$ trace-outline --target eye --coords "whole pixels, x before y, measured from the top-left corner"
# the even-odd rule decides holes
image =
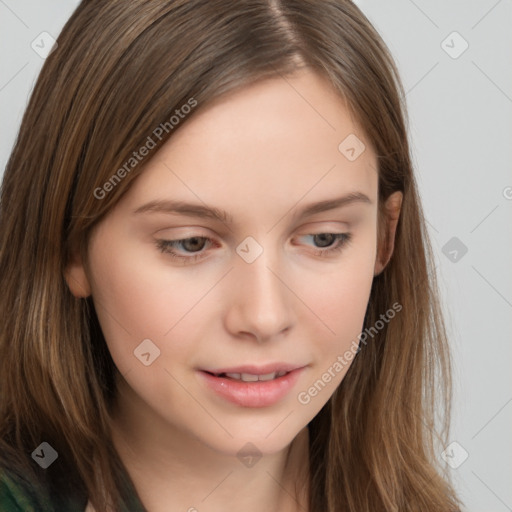
[[[174,240],[157,240],[157,246],[162,253],[168,254],[173,258],[186,262],[190,262],[195,261],[203,257],[205,247],[213,245],[213,240],[207,237],[196,236],[187,238]],[[181,253],[176,249],[180,247],[185,251]]]
[[[320,256],[326,256],[339,251],[349,244],[352,235],[349,233],[319,233],[317,234],[313,234],[303,235],[303,238],[309,237],[314,243],[319,250],[314,251],[315,255]]]
[[[156,244],[158,248],[162,253],[167,254],[173,259],[186,263],[191,263],[199,260],[205,257],[206,249],[216,245],[215,241],[207,237],[197,236],[173,240],[157,240]],[[352,235],[349,233],[320,233],[303,235],[301,238],[308,238],[313,241],[317,250],[313,252],[317,256],[327,256],[340,251],[349,244]]]

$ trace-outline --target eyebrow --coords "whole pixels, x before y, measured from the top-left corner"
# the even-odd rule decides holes
[[[232,223],[234,218],[224,210],[217,208],[189,202],[163,199],[157,199],[149,202],[139,207],[132,214],[141,214],[150,212],[182,215],[200,218],[204,218],[217,220],[223,223]],[[341,197],[325,200],[308,205],[300,210],[294,215],[294,219],[298,220],[319,213],[343,207],[354,203],[373,204],[368,196],[360,192],[352,192]]]

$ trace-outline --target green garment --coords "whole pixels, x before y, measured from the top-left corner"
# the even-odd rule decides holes
[[[0,512],[84,512],[86,508],[88,500],[86,495],[76,496],[71,496],[64,493],[57,498],[50,499],[43,494],[35,492],[28,482],[10,473],[4,471],[0,471]],[[124,499],[127,504],[127,508],[123,508],[120,512],[146,512],[138,498],[132,483],[129,478],[125,475],[126,486],[123,492]]]

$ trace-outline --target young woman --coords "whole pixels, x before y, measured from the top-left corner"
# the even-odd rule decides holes
[[[459,501],[437,460],[447,433],[450,390],[449,357],[426,232],[409,153],[403,91],[393,60],[378,34],[357,7],[346,0],[111,0],[83,0],[65,26],[38,79],[3,179],[0,214],[0,369],[1,509],[12,511],[168,511],[451,512],[459,509]]]

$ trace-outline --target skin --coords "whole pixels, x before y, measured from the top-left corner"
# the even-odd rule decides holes
[[[377,161],[373,149],[341,99],[322,78],[305,68],[292,77],[261,81],[224,96],[194,114],[153,157],[125,196],[94,230],[89,243],[87,263],[76,256],[65,272],[68,284],[75,297],[92,295],[105,338],[119,373],[117,406],[114,412],[114,442],[146,508],[152,512],[187,511],[225,512],[226,506],[247,512],[307,510],[305,490],[308,476],[307,425],[333,393],[349,368],[348,364],[306,405],[297,400],[298,393],[309,389],[353,343],[361,331],[374,275],[381,272],[391,257],[402,197],[398,191],[387,200],[383,242],[377,244]],[[248,363],[261,364],[279,361],[306,366],[293,390],[277,404],[257,409],[232,404],[207,389],[197,375],[196,368],[218,368]],[[157,200],[180,200],[224,209],[233,222],[162,212],[132,213],[147,202]],[[308,205],[356,192],[366,195],[371,202],[355,202],[298,219],[298,212]],[[186,257],[199,252],[199,260],[184,262],[158,250],[157,240],[177,240],[189,237],[207,237],[214,241],[176,244],[173,250]],[[355,161],[349,161],[337,148],[349,134],[355,134],[367,147]],[[143,339],[150,339],[160,349],[160,357],[146,367],[133,354]],[[250,235],[264,250],[251,264],[243,260],[235,249]],[[338,241],[310,236],[323,233],[351,233],[351,241],[339,251],[318,255]],[[253,467],[246,467],[235,455],[249,441],[263,454]]]

